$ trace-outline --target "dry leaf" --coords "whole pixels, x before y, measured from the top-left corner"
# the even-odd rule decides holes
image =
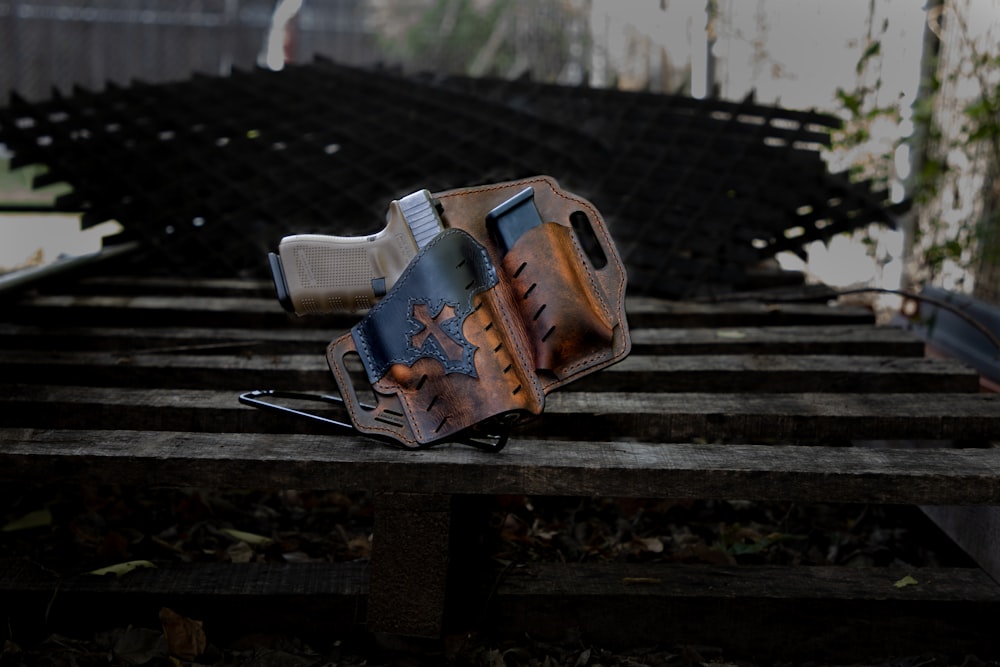
[[[134,560],[120,563],[91,571],[88,574],[103,576],[109,574],[113,574],[117,576],[121,576],[137,569],[151,568],[155,569],[157,565],[147,560]]]
[[[166,652],[165,640],[162,634],[152,629],[129,627],[118,634],[111,649],[112,654],[124,663],[132,665],[141,665],[149,663],[155,659],[164,657]]]
[[[350,553],[356,557],[361,558],[369,558],[371,555],[372,547],[372,543],[369,538],[362,536],[358,536],[348,540],[347,547]]]
[[[234,529],[224,528],[221,532],[233,538],[244,542],[252,546],[266,547],[275,541],[272,538]]]
[[[4,525],[1,532],[10,532],[30,529],[48,526],[52,524],[52,514],[48,508],[44,508],[29,513]]]
[[[718,338],[727,339],[741,339],[746,338],[747,334],[741,331],[737,330],[718,330],[716,334]]]
[[[253,548],[247,542],[241,541],[226,547],[226,554],[230,561],[234,563],[248,563],[252,561],[255,555]]]
[[[653,553],[662,553],[664,549],[664,543],[657,537],[651,537],[647,538],[635,538],[635,541],[639,543],[643,550]]]
[[[164,607],[160,611],[159,616],[169,652],[174,655],[184,660],[192,661],[205,652],[207,642],[201,621],[194,620],[180,615],[168,608]]]

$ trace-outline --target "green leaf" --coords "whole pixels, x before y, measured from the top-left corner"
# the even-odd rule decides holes
[[[156,568],[155,564],[147,560],[135,560],[120,563],[88,572],[87,574],[102,576],[109,574],[113,574],[117,576],[121,576],[138,569]]]
[[[836,96],[843,106],[855,116],[860,115],[860,110],[862,102],[860,94],[850,93],[841,88],[837,88],[836,92]]]
[[[974,120],[983,121],[988,121],[997,114],[997,108],[988,97],[984,96],[973,102],[967,105],[964,109],[965,115]]]
[[[2,532],[11,532],[51,526],[53,518],[51,512],[47,507],[42,509],[30,512],[10,522],[3,526]]]
[[[253,546],[259,546],[264,547],[269,545],[275,541],[272,538],[234,529],[225,528],[220,531],[233,538],[247,543]]]
[[[880,54],[881,50],[881,41],[874,41],[867,47],[865,51],[859,59],[856,68],[857,73],[860,74],[863,70],[868,60],[875,56]]]
[[[1000,126],[993,124],[988,124],[984,123],[969,135],[969,142],[975,142],[987,140],[996,138],[1000,138]]]
[[[910,575],[907,575],[893,583],[894,587],[901,589],[905,587],[919,584],[919,582]]]

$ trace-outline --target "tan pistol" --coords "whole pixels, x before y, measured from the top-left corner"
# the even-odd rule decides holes
[[[436,202],[426,188],[390,202],[386,227],[373,235],[353,237],[315,234],[289,235],[280,241],[277,253],[269,253],[268,259],[278,299],[284,310],[300,315],[348,314],[367,311],[390,289],[419,250],[444,229]]]

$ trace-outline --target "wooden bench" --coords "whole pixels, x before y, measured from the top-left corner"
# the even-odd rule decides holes
[[[246,621],[254,611],[281,606],[286,623],[324,623],[337,630],[434,639],[466,631],[559,638],[575,631],[588,642],[705,643],[743,654],[787,658],[841,655],[874,647],[891,655],[941,649],[996,654],[995,624],[1000,608],[995,533],[977,553],[982,568],[928,568],[920,573],[883,568],[531,563],[499,572],[475,550],[484,517],[480,500],[502,494],[895,504],[991,511],[1000,501],[1000,451],[989,443],[1000,438],[1000,395],[980,392],[977,374],[955,361],[924,358],[922,341],[899,329],[875,326],[868,310],[817,304],[683,303],[632,297],[628,304],[634,351],[625,361],[549,395],[544,415],[516,432],[504,452],[490,455],[459,444],[406,452],[357,436],[330,433],[321,425],[243,406],[236,396],[250,389],[332,390],[323,350],[348,321],[295,320],[279,309],[267,284],[237,281],[195,281],[106,276],[37,292],[5,304],[0,328],[0,479],[51,485],[96,482],[142,486],[365,490],[375,498],[375,534],[371,561],[330,564],[221,564],[159,567],[115,579],[53,575],[18,557],[0,561],[0,597],[4,613],[43,606],[51,619],[65,609],[89,609],[94,595],[111,596],[116,609],[196,602],[197,613]],[[920,585],[893,586],[910,573]]]

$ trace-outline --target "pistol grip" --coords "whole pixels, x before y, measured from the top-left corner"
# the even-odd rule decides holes
[[[363,237],[346,237],[312,234],[287,236],[280,242],[278,256],[269,259],[279,301],[285,309],[300,315],[314,314],[351,313],[368,310],[393,284],[417,251],[416,245],[407,228],[390,215],[389,224],[377,234]]]

